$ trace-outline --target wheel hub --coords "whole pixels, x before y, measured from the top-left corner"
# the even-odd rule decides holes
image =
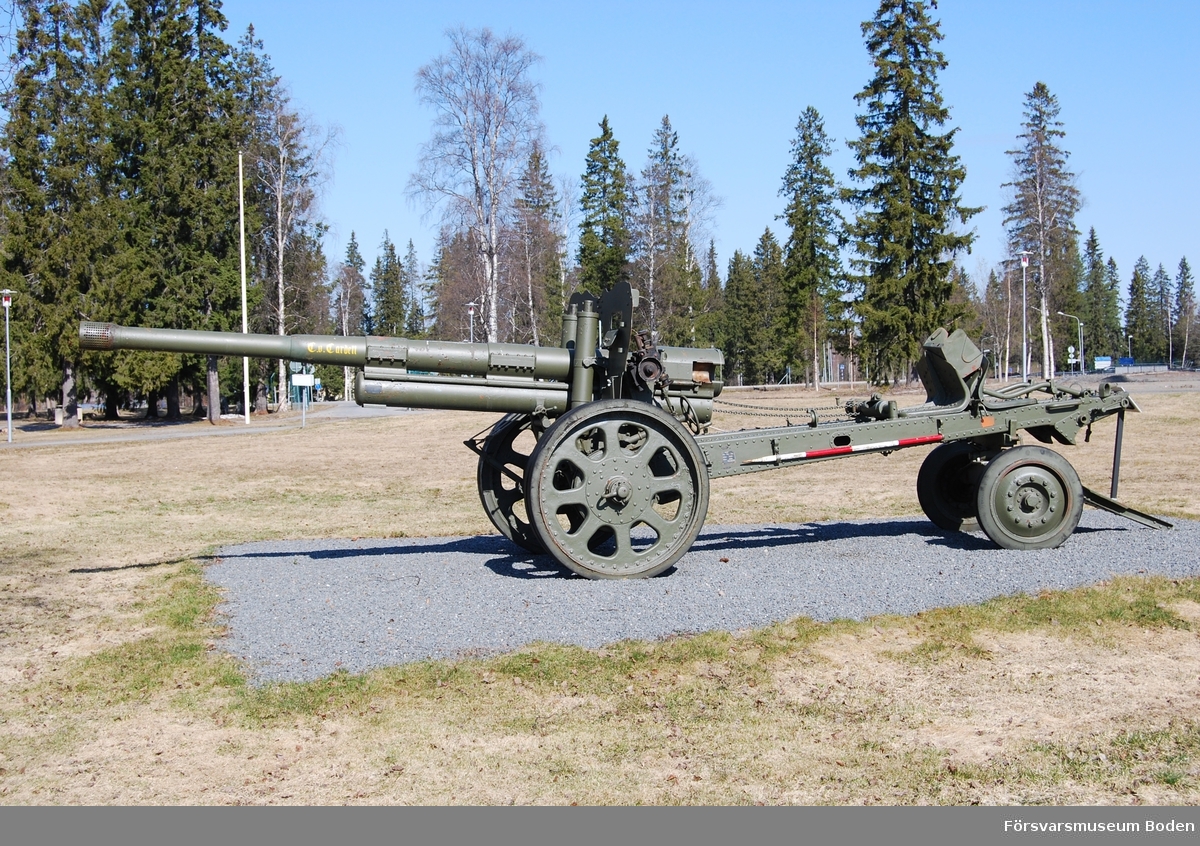
[[[1060,497],[1059,485],[1055,479],[1043,472],[1026,472],[1012,478],[1005,492],[1007,502],[1006,509],[1015,525],[1030,528],[1050,522],[1058,508],[1058,501]]]
[[[650,488],[650,474],[643,459],[609,456],[589,473],[586,484],[588,501],[595,503],[595,514],[602,521],[611,525],[626,523],[651,505]]]
[[[981,478],[977,500],[980,525],[991,540],[1006,549],[1050,549],[1061,545],[1077,526],[1083,505],[1083,489],[1076,472],[1060,454],[1042,447],[1019,446],[1000,453],[990,461]]]
[[[611,504],[615,506],[620,506],[625,504],[629,499],[632,493],[632,488],[628,480],[622,476],[618,475],[609,478],[605,485],[604,491],[602,496]]]

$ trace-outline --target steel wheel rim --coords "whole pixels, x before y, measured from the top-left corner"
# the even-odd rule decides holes
[[[577,419],[562,421],[566,428],[550,432],[535,454],[530,471],[529,512],[550,552],[573,571],[590,577],[617,578],[652,575],[668,568],[691,547],[707,511],[707,479],[690,438],[671,418],[648,411],[629,409],[622,402],[618,410],[595,409],[594,413],[581,413]]]
[[[992,494],[994,508],[1000,525],[1007,534],[1022,541],[1034,541],[1057,532],[1069,515],[1068,489],[1063,480],[1048,466],[1034,464],[1024,464],[1013,468],[994,487]]]
[[[516,440],[530,428],[531,420],[527,415],[509,415],[498,422],[483,443],[477,474],[478,489],[482,505],[489,519],[502,534],[522,548],[533,553],[543,553],[545,549],[525,512],[525,487],[524,480],[530,456],[516,449]],[[508,477],[488,459],[499,462],[521,479],[520,484]]]

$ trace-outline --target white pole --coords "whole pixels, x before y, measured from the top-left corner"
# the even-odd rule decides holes
[[[7,442],[12,443],[12,403],[11,380],[9,316],[12,291],[6,289],[0,293],[3,297],[3,306],[5,317],[6,378],[6,404],[7,426]]]
[[[243,161],[242,151],[238,152],[239,182],[239,214],[240,248],[241,296],[243,334],[248,334],[247,297],[244,216]],[[244,408],[245,424],[250,425],[250,394],[248,357],[243,356],[244,393]]]
[[[1027,290],[1026,279],[1029,251],[1021,251],[1022,275],[1022,382],[1028,382],[1028,355],[1027,332]]]

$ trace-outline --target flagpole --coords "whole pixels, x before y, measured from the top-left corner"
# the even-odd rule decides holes
[[[247,297],[246,268],[245,237],[244,209],[243,167],[242,151],[238,152],[239,190],[239,219],[240,241],[241,302],[242,310],[242,328],[243,334],[248,334]],[[249,358],[244,356],[243,361],[244,393],[244,405],[245,423],[249,426],[250,420]]]

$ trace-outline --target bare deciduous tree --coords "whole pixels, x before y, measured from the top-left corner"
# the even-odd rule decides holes
[[[497,38],[489,29],[471,30],[460,28],[448,31],[451,49],[417,71],[416,91],[421,103],[435,109],[433,133],[422,149],[417,172],[410,177],[409,192],[422,198],[431,210],[441,204],[446,220],[463,220],[472,232],[484,281],[484,303],[489,341],[498,340],[499,242],[504,218],[510,209],[512,192],[532,145],[543,133],[539,118],[538,84],[529,79],[530,68],[541,58],[527,49],[520,37]]]
[[[332,282],[331,298],[334,314],[336,331],[344,336],[359,334],[362,327],[367,291],[367,283],[360,270],[352,264],[343,262],[335,266]],[[343,399],[348,400],[353,398],[352,368],[348,366],[343,368],[344,389]]]
[[[256,164],[260,189],[265,199],[263,212],[266,224],[264,244],[273,277],[274,301],[273,316],[277,334],[288,334],[287,312],[288,294],[285,264],[289,248],[309,235],[316,224],[318,192],[329,176],[331,156],[339,135],[337,127],[320,128],[310,119],[293,109],[285,90],[276,89],[263,118]],[[280,411],[288,407],[286,362],[278,361]]]

